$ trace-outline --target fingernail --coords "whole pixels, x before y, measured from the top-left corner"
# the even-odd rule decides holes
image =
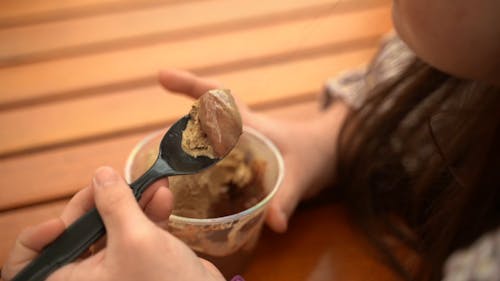
[[[93,180],[95,186],[98,187],[104,187],[109,186],[115,184],[118,180],[119,178],[117,174],[112,168],[108,167],[100,167],[95,173]]]

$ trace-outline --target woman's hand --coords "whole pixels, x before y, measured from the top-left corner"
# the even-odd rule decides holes
[[[335,155],[337,136],[348,109],[343,103],[336,103],[327,111],[319,113],[309,120],[295,121],[278,120],[253,112],[244,104],[237,101],[244,124],[260,131],[272,140],[278,147],[283,155],[285,163],[285,177],[283,185],[270,204],[266,222],[276,232],[286,232],[288,220],[301,198],[312,196],[325,186],[332,184],[335,173]],[[196,99],[210,89],[223,88],[218,82],[200,78],[188,72],[176,70],[165,70],[159,73],[159,80],[165,89],[186,95]]]
[[[170,214],[172,207],[172,193],[165,187],[166,181],[157,182],[144,193],[139,204],[135,200],[131,190],[121,177],[112,168],[101,168],[96,171],[92,184],[75,195],[65,209],[60,218],[54,219],[28,229],[20,234],[15,246],[2,271],[2,278],[8,281],[34,258],[42,248],[52,241],[70,224],[95,205],[101,216],[107,231],[106,246],[92,255],[67,265],[52,273],[47,280],[51,281],[60,280],[94,280],[98,281],[105,280],[146,280],[150,281],[159,280],[225,280],[218,270],[210,263],[197,257],[194,252],[178,239],[156,225],[153,221],[158,222],[165,221]]]

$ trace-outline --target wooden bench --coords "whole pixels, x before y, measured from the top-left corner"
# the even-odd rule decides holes
[[[280,118],[294,119],[314,114],[318,108],[317,98],[325,80],[344,70],[367,63],[373,55],[381,36],[390,30],[390,0],[271,0],[264,4],[251,0],[85,0],[65,1],[5,0],[0,3],[0,186],[0,266],[21,229],[57,215],[71,195],[86,185],[97,166],[110,165],[122,172],[126,157],[134,145],[149,132],[165,127],[189,109],[190,101],[183,97],[164,92],[156,82],[157,71],[164,67],[188,69],[198,74],[219,80],[253,108]],[[250,280],[321,280],[335,276],[341,280],[354,280],[372,271],[382,272],[380,281],[391,275],[371,256],[364,253],[370,249],[360,234],[356,233],[341,206],[333,205],[300,210],[292,222],[290,231],[283,236],[265,232],[254,259],[244,276]],[[319,223],[327,219],[330,224]]]

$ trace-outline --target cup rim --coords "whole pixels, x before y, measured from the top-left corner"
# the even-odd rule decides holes
[[[234,221],[249,214],[254,213],[261,209],[272,199],[279,189],[283,181],[285,172],[285,167],[283,157],[280,151],[272,141],[254,128],[247,126],[243,126],[243,131],[249,133],[264,143],[269,148],[276,159],[279,172],[277,180],[269,193],[256,204],[249,208],[237,213],[226,216],[211,218],[204,218],[202,219],[179,216],[171,214],[168,219],[169,223],[185,223],[193,225],[207,225],[220,224]],[[133,160],[140,149],[143,145],[163,132],[165,130],[158,130],[146,136],[146,137],[136,144],[128,156],[125,165],[125,178],[128,183],[132,182],[130,172]]]

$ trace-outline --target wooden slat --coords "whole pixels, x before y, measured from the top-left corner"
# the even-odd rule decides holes
[[[0,211],[12,208],[68,196],[88,184],[93,172],[97,167],[105,165],[111,166],[122,173],[126,158],[131,149],[146,135],[156,128],[152,128],[141,132],[91,142],[67,147],[63,147],[52,150],[9,159],[0,160],[0,187],[2,194],[0,198]],[[276,106],[264,111],[268,115],[278,118],[295,119],[305,116],[312,116],[319,106],[314,97],[310,97],[311,101],[298,101],[286,106]],[[157,127],[163,129],[167,124]]]
[[[49,1],[31,0],[2,0],[0,3],[0,27],[7,26],[15,26],[35,23],[39,22],[54,21],[62,19],[112,11],[137,8],[146,5],[159,4],[173,2],[186,1],[184,0],[70,0],[53,0]]]
[[[186,69],[217,70],[218,66],[237,63],[238,61],[267,60],[285,55],[291,55],[317,48],[330,46],[341,42],[380,35],[390,28],[390,10],[388,6],[356,12],[291,22],[282,22],[278,24],[208,36],[200,35],[199,38],[110,52],[2,69],[0,71],[0,106],[50,98],[94,93],[103,87],[108,88],[125,82],[138,80],[153,83],[156,71],[163,67],[174,67]],[[235,64],[240,67],[245,65]]]
[[[220,32],[220,29],[240,28],[241,23],[254,24],[282,18],[290,12],[295,12],[288,16],[313,18],[321,14],[330,14],[371,7],[387,4],[388,0],[342,1],[336,4],[329,0],[278,0],[268,1],[266,5],[250,0],[201,1],[195,5],[189,2],[173,5],[156,6],[146,9],[137,9],[114,14],[107,14],[27,26],[4,29],[0,29],[0,60],[0,64],[17,63],[47,57],[58,57],[65,54],[79,53],[106,48],[118,48],[143,41],[158,41],[171,40],[180,36],[185,37],[194,37],[202,33]]]
[[[146,133],[139,133],[97,142],[71,147],[56,150],[0,162],[0,169],[2,176],[0,180],[0,187],[2,194],[0,198],[0,209],[11,208],[23,204],[48,200],[64,196],[69,196],[89,183],[93,172],[98,167],[104,165],[110,165],[122,173],[126,157],[133,147]],[[0,245],[0,265],[4,260],[8,249],[21,229],[27,226],[32,225],[58,214],[66,200],[59,202],[20,209],[8,212],[0,213],[0,225],[2,241]],[[291,120],[299,118],[299,116],[312,116],[317,110],[318,104],[315,100],[307,102],[300,102],[285,106],[276,107],[263,111],[270,116]]]
[[[166,95],[159,86],[151,86],[81,99],[77,99],[11,111],[0,112],[0,154],[6,154],[17,153],[25,150],[49,147],[63,143],[107,134],[111,132],[121,132],[138,128],[153,124],[161,124],[180,116],[189,109],[190,103],[186,98]],[[217,78],[230,88],[246,102],[250,104],[269,102],[307,93],[317,92],[326,78],[344,69],[367,62],[374,53],[374,48],[365,48],[360,50],[341,54],[332,54],[248,69],[218,76]]]
[[[0,198],[0,210],[4,210],[64,197],[87,185],[92,176],[93,171],[98,167],[104,165],[111,166],[118,170],[122,171],[128,153],[138,141],[147,134],[143,132],[105,140],[100,140],[86,144],[66,147],[39,153],[26,155],[0,161],[0,169],[2,176],[0,180],[0,188],[3,194]]]

